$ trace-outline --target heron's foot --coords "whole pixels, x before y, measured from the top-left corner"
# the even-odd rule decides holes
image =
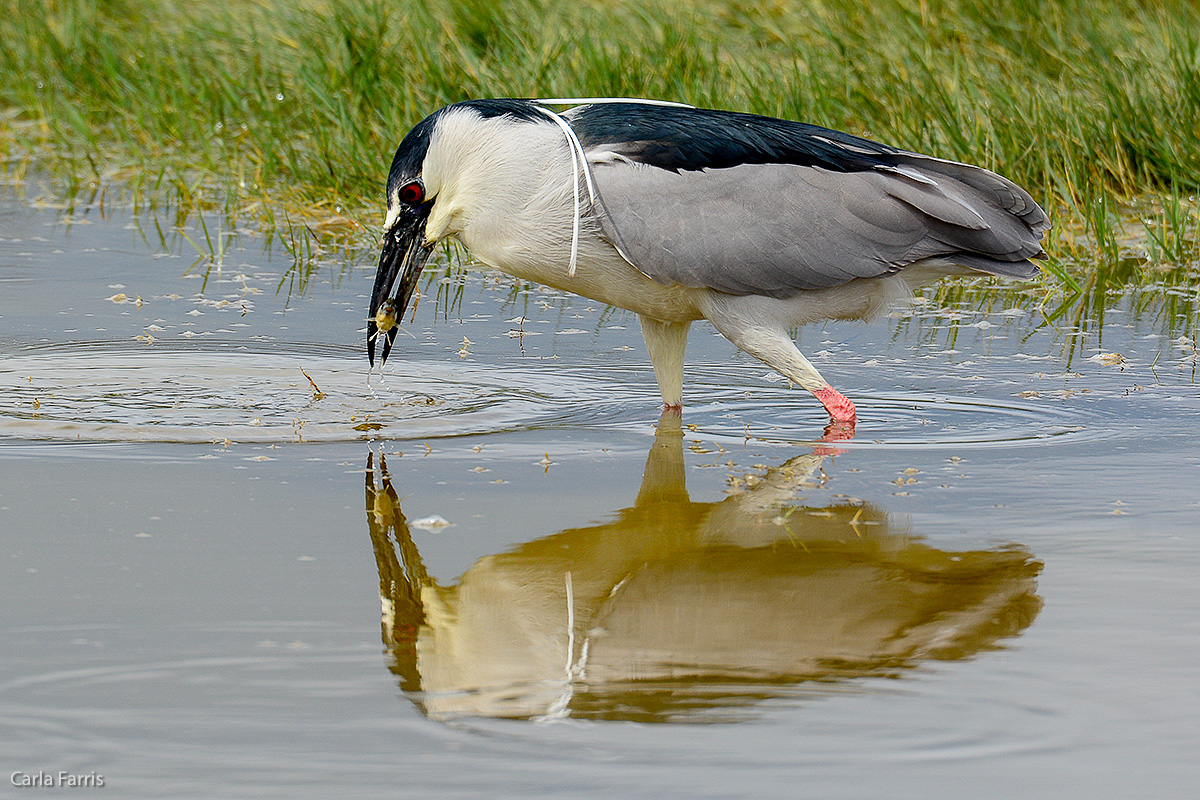
[[[850,400],[829,386],[812,392],[829,413],[831,420],[825,429],[821,442],[830,443],[853,439],[855,434],[856,416],[854,405]],[[815,452],[820,455],[838,455],[846,451],[832,448],[822,448]]]
[[[825,387],[813,391],[814,396],[820,401],[829,414],[833,424],[843,423],[848,424],[852,433],[856,420],[856,413],[854,405],[850,400],[833,388],[827,385]]]

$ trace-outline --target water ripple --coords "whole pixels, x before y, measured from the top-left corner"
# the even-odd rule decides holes
[[[40,441],[206,443],[226,440],[251,443],[430,438],[556,427],[640,427],[657,416],[659,399],[650,369],[639,366],[563,366],[561,362],[539,361],[517,364],[480,364],[452,359],[393,359],[384,377],[369,381],[360,349],[343,345],[208,340],[185,345],[134,345],[106,341],[20,347],[0,363],[0,438]],[[855,392],[860,415],[854,446],[1004,445],[1066,437],[1114,435],[1085,409],[1011,397],[1000,398],[942,391]],[[764,378],[762,369],[750,365],[706,365],[689,367],[685,421],[697,432],[720,439],[788,443],[817,439],[827,421],[821,408],[806,393]]]
[[[536,424],[553,405],[553,394],[514,386],[537,386],[545,381],[525,380],[509,371],[488,370],[466,364],[406,361],[390,366],[386,379],[368,382],[362,352],[345,347],[289,344],[284,348],[209,341],[198,347],[130,347],[118,344],[91,343],[23,348],[0,363],[0,384],[8,387],[0,396],[0,437],[47,441],[130,441],[203,443],[228,439],[239,442],[342,441],[377,437],[394,438],[462,435]]]

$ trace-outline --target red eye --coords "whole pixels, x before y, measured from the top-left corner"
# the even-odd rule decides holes
[[[420,203],[424,200],[425,194],[423,185],[418,181],[412,181],[401,187],[399,191],[399,196],[402,201],[409,204],[416,204]]]

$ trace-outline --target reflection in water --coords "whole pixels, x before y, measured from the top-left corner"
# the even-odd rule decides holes
[[[648,721],[728,719],[730,712],[761,700],[795,693],[802,682],[829,682],[870,675],[894,675],[927,659],[962,659],[1028,627],[1042,605],[1034,589],[1041,566],[1025,549],[954,552],[939,551],[894,528],[884,512],[867,504],[842,503],[818,509],[797,504],[797,492],[818,485],[813,477],[826,457],[821,451],[798,456],[769,471],[742,492],[715,503],[692,503],[687,496],[679,416],[663,415],[635,503],[604,524],[564,531],[476,561],[455,586],[441,586],[427,573],[401,510],[381,455],[379,485],[368,455],[366,487],[367,518],[379,569],[383,612],[382,635],[403,689],[428,716],[441,719],[465,716],[528,718],[578,717]]]

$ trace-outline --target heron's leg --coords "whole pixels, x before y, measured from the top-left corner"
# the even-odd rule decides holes
[[[727,313],[726,309],[713,308],[707,316],[717,329],[740,349],[755,357],[814,395],[828,412],[833,423],[848,425],[851,436],[856,418],[855,407],[851,401],[829,385],[816,369],[801,353],[785,330],[752,321],[739,314]]]
[[[639,314],[644,339],[666,409],[679,409],[682,405],[683,365],[690,322],[672,323],[662,322]]]

